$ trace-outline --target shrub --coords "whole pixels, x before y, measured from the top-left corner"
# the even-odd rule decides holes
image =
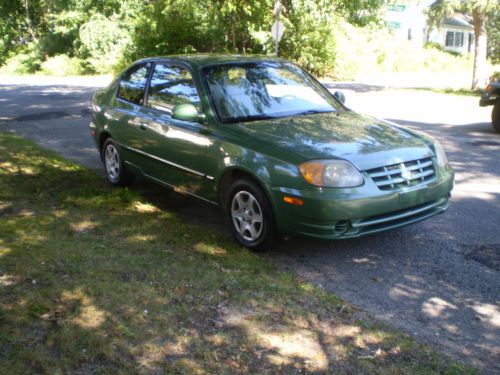
[[[77,58],[73,58],[63,54],[61,54],[49,58],[41,64],[41,71],[45,74],[58,76],[79,75],[86,72],[85,63],[81,60]]]
[[[40,67],[42,60],[35,48],[28,48],[23,49],[14,55],[10,57],[6,60],[4,65],[0,69],[0,73],[8,75],[17,75],[28,74],[36,72]]]
[[[87,60],[91,65],[94,71],[98,73],[108,73],[114,70],[115,66],[119,63],[125,51],[126,46],[130,43],[130,37],[128,32],[122,22],[118,20],[107,18],[101,14],[96,14],[87,22],[80,27],[79,34],[82,45],[82,53],[88,56]]]
[[[441,44],[434,42],[427,42],[424,44],[424,48],[429,49],[435,49],[441,51],[445,50],[444,49],[444,48]]]

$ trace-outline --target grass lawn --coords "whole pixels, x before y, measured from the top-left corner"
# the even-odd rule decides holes
[[[0,374],[40,373],[61,374],[121,373],[252,374],[272,373],[421,374],[459,374],[476,372],[459,364],[389,327],[363,318],[342,300],[287,273],[280,272],[265,260],[237,246],[231,239],[178,217],[175,211],[160,209],[145,198],[140,188],[126,189],[113,188],[101,177],[27,141],[0,131]]]

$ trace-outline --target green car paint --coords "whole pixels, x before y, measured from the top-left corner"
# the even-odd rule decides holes
[[[116,96],[121,74],[106,89],[97,91],[93,99],[92,134],[100,151],[107,136],[117,142],[128,170],[134,174],[145,176],[163,185],[197,197],[225,208],[227,191],[232,181],[239,176],[245,175],[257,182],[269,200],[277,229],[282,234],[307,236],[326,239],[349,238],[387,230],[422,220],[445,211],[453,184],[454,173],[448,164],[440,165],[437,160],[436,143],[428,137],[389,123],[355,113],[338,103],[340,109],[334,112],[298,115],[245,122],[224,123],[219,120],[203,76],[206,68],[223,64],[267,63],[288,63],[283,60],[250,56],[186,55],[145,59],[133,64],[152,64],[164,62],[188,69],[196,86],[200,100],[200,113],[195,114],[191,105],[174,107],[178,114],[173,116],[159,110],[121,100]],[[363,183],[359,186],[346,188],[318,187],[307,182],[300,172],[299,165],[310,160],[338,160],[346,160],[356,167],[363,177]],[[392,170],[398,170],[403,174],[410,170],[433,174],[414,183],[379,186]],[[303,205],[295,205],[285,202],[285,196],[302,200]]]

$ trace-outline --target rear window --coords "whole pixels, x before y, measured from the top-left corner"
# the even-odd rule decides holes
[[[128,71],[124,75],[120,82],[117,96],[122,99],[136,104],[143,105],[144,101],[144,94],[151,65],[150,63],[146,63],[148,64],[143,64],[133,67]]]

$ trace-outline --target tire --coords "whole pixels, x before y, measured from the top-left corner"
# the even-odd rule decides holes
[[[105,142],[102,149],[102,159],[104,164],[106,177],[108,181],[112,184],[116,186],[125,186],[130,184],[135,177],[126,170],[124,161],[119,149],[115,142],[109,137]]]
[[[494,130],[498,133],[500,133],[500,99],[497,99],[496,103],[494,105],[492,112],[492,125]]]
[[[265,194],[262,190],[256,183],[249,179],[244,178],[238,180],[233,183],[228,192],[226,202],[226,209],[232,233],[238,243],[253,251],[259,252],[266,251],[272,248],[275,240],[275,228],[274,219],[271,206]]]

